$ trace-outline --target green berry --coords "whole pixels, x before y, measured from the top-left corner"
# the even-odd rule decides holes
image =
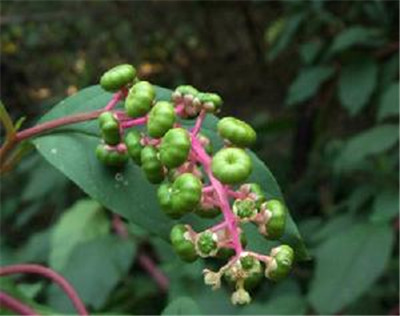
[[[105,165],[113,167],[120,167],[124,165],[127,161],[129,157],[127,153],[125,152],[120,152],[116,150],[111,148],[107,145],[103,144],[100,144],[96,149],[96,156],[98,160],[105,164]]]
[[[281,245],[271,250],[271,254],[272,260],[268,264],[265,272],[265,276],[270,279],[276,281],[280,280],[287,276],[291,269],[294,259],[294,251],[290,246],[286,245]]]
[[[112,145],[116,145],[121,142],[120,141],[120,134],[119,123],[118,121],[111,112],[105,112],[100,115],[98,119],[102,137],[106,143],[107,144]]]
[[[163,211],[169,216],[173,218],[178,218],[195,209],[198,205],[200,201],[202,193],[202,184],[198,178],[189,173],[185,173],[177,177],[172,186],[167,184],[160,186],[158,190],[158,198]]]
[[[224,148],[215,154],[212,160],[212,171],[215,177],[225,184],[236,184],[242,182],[248,178],[251,173],[252,169],[252,163],[251,159],[247,153],[243,149],[237,148]]]
[[[155,147],[151,146],[145,146],[141,152],[141,159],[142,169],[145,173],[146,176],[149,181],[154,184],[158,184],[162,182],[164,178],[164,171],[163,166],[158,156],[158,151]]]
[[[242,219],[249,218],[257,214],[257,209],[255,201],[254,201],[250,199],[246,199],[242,200],[238,199],[233,203],[233,211],[235,215]]]
[[[249,198],[250,198],[255,201],[256,205],[257,208],[261,208],[260,207],[263,202],[265,202],[266,198],[263,191],[259,185],[255,183],[249,183],[251,184],[246,184],[241,186],[240,190],[248,191],[249,193]]]
[[[121,64],[109,70],[103,74],[100,80],[100,85],[104,90],[114,92],[125,86],[130,83],[133,82],[136,76],[136,69],[132,65],[126,64]]]
[[[178,224],[173,227],[170,234],[170,238],[172,245],[174,249],[181,259],[187,262],[191,262],[195,261],[198,257],[196,253],[194,243],[190,240],[188,231],[186,227],[182,224]]]
[[[158,101],[155,105],[151,110],[148,117],[147,127],[148,133],[151,137],[155,138],[159,138],[163,136],[168,130],[172,128],[176,118],[175,112],[173,107],[171,103],[164,101]]]
[[[198,94],[198,90],[192,86],[190,85],[181,85],[176,88],[174,92],[175,95],[182,95],[180,96],[190,95],[194,97]]]
[[[143,116],[149,112],[151,108],[153,101],[155,97],[155,91],[153,87],[149,82],[145,81],[140,81],[132,86],[132,87],[129,91],[128,95],[125,102],[125,108],[127,115],[134,118],[138,117]]]
[[[215,255],[216,254],[218,250],[217,239],[217,235],[214,233],[210,231],[206,231],[200,234],[199,233],[196,243],[200,256],[204,257],[209,256]]]
[[[221,107],[223,102],[221,97],[217,94],[213,93],[198,93],[195,99],[195,102],[201,104],[202,107],[208,112],[217,112]]]
[[[267,220],[265,224],[266,238],[274,240],[279,239],[283,234],[285,230],[286,219],[287,215],[287,211],[285,205],[281,201],[277,200],[270,200],[261,205],[261,209],[266,211],[267,216]]]
[[[233,117],[225,117],[218,122],[217,127],[218,132],[221,137],[228,140],[228,141],[237,146],[243,147],[247,147],[253,144],[256,140],[256,133],[252,127],[246,123]]]
[[[244,270],[249,270],[255,266],[257,260],[253,257],[249,255],[248,255],[240,258],[240,263]]]
[[[135,130],[131,130],[133,131],[129,131],[125,138],[125,142],[129,156],[131,157],[136,164],[141,165],[141,154],[142,150],[144,147],[141,143],[141,136],[139,132]]]
[[[172,128],[163,136],[160,147],[160,158],[163,164],[169,168],[174,168],[179,166],[187,160],[189,153],[191,145],[190,138],[188,133],[185,129],[181,128]]]

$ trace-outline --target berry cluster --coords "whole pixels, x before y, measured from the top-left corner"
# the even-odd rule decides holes
[[[273,240],[279,239],[284,233],[287,214],[286,206],[279,200],[267,200],[260,186],[255,183],[245,183],[252,171],[252,161],[245,149],[256,141],[256,133],[250,125],[233,117],[225,117],[218,122],[217,128],[219,136],[224,140],[224,147],[214,154],[210,139],[200,133],[205,116],[209,113],[217,113],[222,104],[222,99],[217,94],[199,92],[194,87],[186,85],[177,87],[169,101],[155,101],[155,88],[148,82],[139,80],[136,76],[135,68],[130,65],[120,65],[106,72],[102,77],[100,83],[105,90],[116,93],[99,118],[102,142],[95,151],[99,160],[109,166],[122,166],[131,158],[143,171],[149,182],[159,185],[157,196],[162,209],[170,218],[177,219],[191,212],[203,218],[214,218],[221,214],[224,220],[202,232],[196,232],[190,225],[178,224],[173,227],[170,236],[172,245],[179,257],[186,262],[193,262],[199,257],[214,257],[226,259],[227,263],[216,272],[204,269],[204,281],[215,289],[220,287],[222,277],[235,288],[231,298],[233,304],[245,304],[251,301],[249,292],[264,276],[275,281],[285,277],[290,271],[294,257],[293,249],[287,245],[281,245],[272,249],[268,256],[246,250],[246,237],[241,228],[241,224],[252,223],[265,238]],[[189,130],[182,128],[179,119],[196,119],[194,127]],[[115,110],[115,104],[124,99],[125,111]],[[137,131],[132,127],[146,124],[146,133]]]

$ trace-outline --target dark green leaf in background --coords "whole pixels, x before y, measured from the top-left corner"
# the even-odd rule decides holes
[[[306,101],[315,95],[318,91],[321,85],[327,80],[334,74],[334,68],[327,66],[316,66],[303,69],[291,85],[289,89],[288,95],[286,100],[286,104],[290,106]]]
[[[352,115],[359,113],[362,108],[367,104],[375,88],[377,80],[378,67],[375,61],[370,58],[363,58],[359,58],[354,60],[343,66],[342,71],[341,69],[338,85],[338,90],[340,102],[349,112]]]
[[[202,315],[202,314],[198,305],[194,300],[189,297],[180,297],[175,299],[163,310],[163,311],[161,315]]]
[[[380,98],[378,112],[378,120],[382,120],[388,117],[396,115],[398,116],[399,114],[399,91],[400,85],[399,87],[399,82],[396,82],[387,87]]]
[[[373,204],[373,211],[370,216],[370,220],[373,222],[386,222],[391,220],[397,216],[399,216],[399,193],[393,190],[386,190],[379,193],[376,197]]]
[[[346,306],[365,293],[383,272],[390,257],[393,244],[393,234],[390,225],[377,225],[366,222],[358,224],[344,230],[339,230],[334,234],[319,247],[316,252],[316,259],[317,265],[314,277],[311,283],[311,288],[309,294],[309,301],[319,314],[333,314],[339,311]]]
[[[354,26],[344,30],[336,36],[332,45],[330,49],[331,54],[340,52],[358,44],[367,44],[373,42],[376,38],[379,33],[376,29],[372,29],[359,26]]]

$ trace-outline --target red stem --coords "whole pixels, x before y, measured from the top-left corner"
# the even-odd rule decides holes
[[[40,315],[27,305],[24,304],[18,300],[14,298],[3,292],[0,292],[0,306],[3,306],[21,315]]]
[[[12,274],[27,273],[38,274],[50,279],[59,285],[61,288],[67,295],[76,309],[79,315],[89,315],[84,305],[80,299],[77,293],[67,280],[60,275],[54,271],[48,268],[39,265],[33,264],[18,264],[14,265],[0,268],[0,276],[3,276]]]
[[[143,269],[147,271],[147,272],[154,280],[158,285],[161,290],[165,292],[168,290],[169,282],[168,278],[164,275],[162,271],[159,269],[151,258],[145,254],[144,255],[143,253],[138,255],[138,260]]]

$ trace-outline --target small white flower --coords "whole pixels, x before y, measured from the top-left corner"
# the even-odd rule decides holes
[[[203,271],[204,277],[204,281],[206,285],[211,285],[213,290],[220,288],[221,284],[221,277],[220,273],[211,271],[212,270],[204,269]]]
[[[232,294],[231,299],[232,304],[237,305],[237,304],[241,305],[248,304],[251,302],[251,298],[248,292],[242,288],[240,288]]]

